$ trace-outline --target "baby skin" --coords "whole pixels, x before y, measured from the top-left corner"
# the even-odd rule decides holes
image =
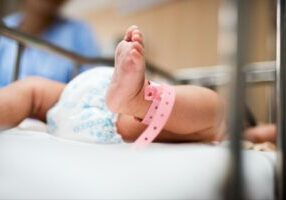
[[[144,99],[144,89],[148,83],[145,76],[145,65],[143,39],[143,35],[135,25],[128,29],[124,38],[119,44],[116,50],[115,57],[115,67],[112,80],[107,93],[106,100],[109,109],[113,112],[119,114],[116,124],[117,130],[124,140],[132,142],[137,139],[147,126],[133,119],[135,117],[143,119],[152,103]],[[182,86],[174,86],[176,93],[175,103],[171,114],[163,130],[156,139],[157,142],[204,142],[217,141],[222,139],[224,124],[224,111],[222,101],[218,95],[214,92],[205,88],[188,85]],[[7,129],[15,126],[28,117],[36,118],[45,121],[47,112],[56,104],[66,85],[60,83],[40,78],[33,77],[18,81],[0,90],[0,129]]]

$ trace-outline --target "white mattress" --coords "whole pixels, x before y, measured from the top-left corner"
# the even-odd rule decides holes
[[[42,132],[18,130],[10,130],[0,134],[0,199],[177,199],[222,199],[219,192],[227,170],[226,165],[227,151],[224,147],[199,144],[153,144],[144,151],[137,152],[131,151],[129,144],[113,145],[105,145],[91,144],[69,141],[57,138]],[[250,192],[250,199],[274,199],[274,168],[275,158],[274,154],[251,151],[245,151],[245,159],[247,187]]]

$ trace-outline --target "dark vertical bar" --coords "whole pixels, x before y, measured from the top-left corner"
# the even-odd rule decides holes
[[[20,66],[22,54],[24,49],[24,45],[20,44],[22,43],[17,43],[17,47],[16,58],[14,68],[12,81],[16,81],[19,77],[20,70]]]
[[[245,106],[245,116],[246,122],[249,127],[253,127],[257,126],[257,122],[255,117],[253,113],[250,108],[246,105]]]
[[[231,102],[230,117],[230,149],[232,158],[231,159],[231,164],[229,182],[230,180],[228,187],[226,191],[226,195],[227,199],[238,200],[246,199],[245,198],[243,168],[243,162],[241,148],[241,143],[242,135],[244,128],[244,123],[245,95],[245,78],[243,68],[246,63],[245,47],[246,43],[246,36],[245,32],[246,26],[246,4],[247,0],[235,0],[234,2],[237,7],[237,33],[236,37],[237,43],[237,51],[233,58],[234,59],[233,68],[234,66],[232,96]]]
[[[268,122],[273,124],[277,122],[277,118],[276,103],[276,84],[270,83],[270,94],[269,111],[269,120]]]
[[[278,135],[277,139],[278,149],[278,158],[277,173],[277,177],[278,183],[277,181],[278,196],[280,200],[282,200],[286,198],[284,189],[286,177],[285,176],[286,172],[285,157],[286,147],[285,143],[286,125],[286,12],[285,14],[286,9],[285,0],[277,0],[277,59],[277,81],[276,85],[277,93],[277,121]]]
[[[73,78],[77,76],[80,72],[80,69],[81,65],[79,64],[75,64],[73,70],[73,76],[72,74]]]
[[[232,75],[231,79],[232,81],[230,89],[230,111],[229,113],[230,127],[229,131],[230,135],[230,159],[229,168],[224,189],[224,199],[230,200],[241,200],[246,199],[243,171],[243,160],[241,148],[241,140],[244,129],[245,107],[245,75],[243,69],[247,62],[247,20],[249,22],[247,8],[248,0],[225,0],[223,7],[222,14],[220,14],[220,26],[222,33],[220,40],[223,44],[226,42],[225,46],[222,46],[221,52],[223,61],[226,65],[232,69]]]

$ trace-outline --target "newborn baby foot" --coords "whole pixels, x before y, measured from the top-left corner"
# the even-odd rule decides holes
[[[145,81],[145,62],[143,52],[143,39],[142,34],[139,30],[137,26],[131,26],[127,31],[125,35],[124,40],[119,43],[116,50],[115,55],[115,68],[113,76],[107,94],[107,104],[109,108],[112,112],[128,114],[126,111],[132,112],[131,109],[136,107],[136,99],[138,99],[139,94],[143,96],[142,93],[144,87]]]

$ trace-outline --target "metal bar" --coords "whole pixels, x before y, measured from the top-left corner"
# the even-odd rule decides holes
[[[246,105],[245,106],[245,116],[248,127],[254,127],[258,125],[256,124],[258,124],[256,119],[253,113],[250,108]]]
[[[182,69],[175,71],[174,77],[179,81],[186,83],[190,83],[195,84],[204,85],[218,86],[227,84],[232,80],[229,76],[229,67],[223,66],[210,66],[208,67],[198,67],[192,68]],[[248,64],[245,68],[246,78],[246,83],[272,83],[276,81],[276,65],[275,61],[267,61],[263,62],[260,62]]]
[[[275,109],[276,103],[276,93],[275,88],[276,90],[275,84],[269,84],[269,87],[266,88],[265,99],[268,99],[267,106],[267,112],[268,114],[267,119],[267,123],[270,123],[275,124],[276,122],[276,112],[273,112],[277,109]]]
[[[17,49],[15,62],[13,74],[13,81],[16,81],[19,77],[20,69],[22,54],[24,50],[24,48],[25,48],[23,44],[19,43],[17,43]]]
[[[277,98],[276,93],[276,82],[273,84],[271,84],[270,92],[269,113],[269,118],[268,122],[273,124],[277,123],[277,113],[276,104],[277,106],[276,101],[277,101],[276,98]]]
[[[233,62],[234,72],[232,94],[231,107],[230,111],[231,115],[230,120],[230,150],[232,158],[231,159],[229,183],[226,191],[226,195],[227,199],[238,200],[245,199],[245,194],[243,168],[243,163],[241,149],[241,142],[242,134],[244,127],[243,123],[244,121],[245,92],[245,79],[243,67],[246,65],[245,58],[245,27],[245,20],[244,16],[246,15],[246,0],[238,0],[233,2],[237,7],[237,33],[235,34],[237,43],[236,50],[233,56]]]
[[[222,61],[225,62],[225,65],[231,67],[232,73],[232,78],[231,76],[232,83],[230,88],[231,100],[231,105],[229,114],[230,126],[230,153],[229,172],[224,187],[224,199],[241,200],[246,199],[247,196],[245,192],[243,166],[243,161],[241,147],[241,140],[244,127],[245,105],[245,77],[244,68],[246,64],[247,54],[247,20],[248,22],[247,15],[249,14],[247,11],[247,6],[248,0],[225,0],[223,4],[223,9],[220,15],[220,29],[221,33],[219,38]]]
[[[84,64],[90,64],[107,63],[111,65],[113,65],[114,61],[113,59],[107,58],[90,58],[76,54],[72,52],[65,49],[59,47],[43,40],[29,35],[21,32],[13,28],[8,27],[2,23],[1,25],[0,23],[0,34],[4,36],[12,39],[25,45],[26,46],[32,47],[43,50],[49,52],[53,54],[56,54],[75,62],[75,63]]]
[[[75,64],[73,68],[73,72],[72,77],[76,77],[80,72],[80,69],[81,65],[79,64]]]
[[[277,121],[278,135],[277,139],[278,151],[277,179],[278,199],[282,200],[286,198],[284,187],[285,187],[286,173],[286,166],[285,162],[286,152],[286,146],[285,142],[286,138],[285,136],[286,132],[286,89],[286,47],[286,7],[285,0],[277,0],[277,50],[276,54],[277,58],[277,80],[276,84],[277,100]]]
[[[178,83],[179,82],[174,76],[174,75],[165,70],[164,70],[161,68],[157,67],[149,62],[146,62],[146,66],[147,70],[151,72],[151,73],[155,73],[163,77],[168,79],[174,83]]]

